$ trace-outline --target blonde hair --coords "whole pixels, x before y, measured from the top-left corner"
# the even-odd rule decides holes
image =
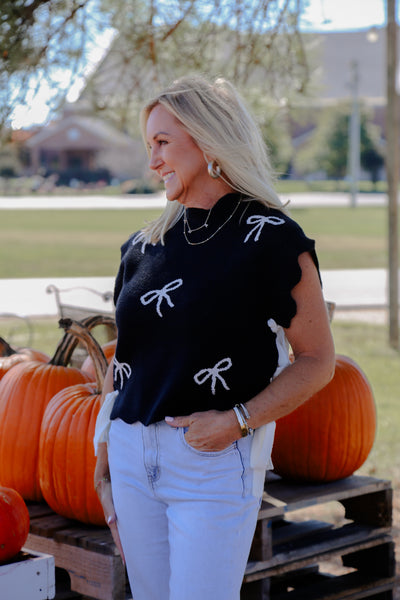
[[[142,134],[147,149],[146,131],[147,121],[151,112],[155,106],[162,105],[177,119],[204,153],[216,160],[231,188],[251,199],[255,199],[270,207],[285,210],[273,187],[274,179],[267,149],[259,128],[233,85],[223,78],[218,78],[213,83],[200,76],[186,76],[177,80],[163,92],[149,102],[141,111],[140,120]],[[164,235],[180,218],[184,208],[178,201],[169,201],[164,211],[158,219],[148,224],[139,235],[138,241],[156,243],[160,240],[164,244]]]

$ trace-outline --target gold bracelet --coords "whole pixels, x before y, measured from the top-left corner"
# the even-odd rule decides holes
[[[249,435],[253,435],[255,430],[248,425],[247,420],[251,417],[246,407],[241,403],[235,405],[234,410],[235,413],[242,431],[242,437]]]
[[[254,433],[254,428],[250,427],[247,422],[247,419],[250,419],[250,415],[249,412],[244,404],[240,403],[239,406],[239,408],[241,411],[248,427],[249,431],[249,435],[253,435]]]
[[[102,482],[107,482],[107,483],[111,482],[110,476],[106,475],[99,479],[95,485],[96,492],[99,486]]]
[[[243,416],[237,404],[233,408],[240,427],[242,437],[245,437],[250,434],[249,429],[247,423],[243,417]]]

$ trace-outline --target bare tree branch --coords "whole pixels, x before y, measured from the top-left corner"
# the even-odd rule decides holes
[[[60,105],[69,85],[57,83],[60,71],[65,72],[70,82],[84,71],[88,49],[105,26],[116,31],[116,38],[105,59],[87,82],[84,96],[123,127],[136,120],[134,113],[141,99],[181,74],[200,71],[211,76],[222,74],[232,80],[251,97],[257,92],[267,98],[289,97],[307,90],[308,70],[304,42],[297,28],[303,0],[217,0],[0,0],[0,124],[8,119],[15,105],[32,96],[34,86],[46,80],[51,89],[53,106]]]

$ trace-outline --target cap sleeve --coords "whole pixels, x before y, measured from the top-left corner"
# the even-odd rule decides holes
[[[299,225],[289,218],[283,229],[282,227],[283,238],[280,242],[275,271],[275,280],[273,284],[272,304],[271,308],[272,316],[276,322],[284,328],[288,328],[297,311],[296,303],[292,295],[293,288],[300,282],[302,273],[299,263],[299,256],[305,252],[309,252],[317,270],[320,282],[321,282],[318,259],[315,250],[315,241],[307,237]]]

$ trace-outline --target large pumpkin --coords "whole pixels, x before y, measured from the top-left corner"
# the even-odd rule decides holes
[[[53,396],[63,388],[79,383],[89,381],[89,377],[78,369],[67,366],[77,341],[66,333],[59,344],[53,357],[49,362],[27,361],[16,365],[6,373],[0,382],[0,485],[13,488],[19,492],[24,499],[37,501],[42,499],[37,471],[38,461],[40,427],[45,408]]]
[[[61,515],[87,523],[101,525],[105,524],[103,511],[94,488],[94,473],[96,461],[93,444],[95,425],[100,406],[101,393],[107,366],[107,361],[99,345],[83,325],[67,318],[60,321],[67,330],[78,337],[87,347],[95,368],[96,382],[75,385],[64,389],[54,396],[45,410],[41,428],[39,458],[39,473],[41,489],[45,500],[54,511]]]
[[[36,360],[43,362],[48,362],[51,358],[41,351],[30,348],[23,348],[13,349],[4,339],[0,337],[0,380],[10,368],[22,362]]]
[[[17,555],[25,543],[28,536],[30,521],[28,509],[22,497],[17,491],[10,488],[0,487],[0,563],[10,560]]]
[[[323,482],[336,480],[349,476],[362,466],[369,454],[374,442],[376,427],[376,413],[373,393],[365,374],[353,360],[345,356],[337,355],[335,373],[328,385],[291,413],[277,421],[275,439],[272,456],[275,472],[281,476],[293,480]]]

